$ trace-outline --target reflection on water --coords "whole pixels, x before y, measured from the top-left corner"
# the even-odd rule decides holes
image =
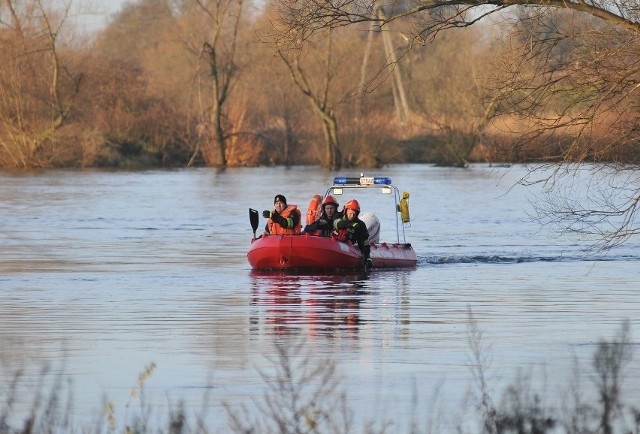
[[[252,308],[251,324],[253,333],[261,333],[261,324],[267,333],[275,335],[295,335],[306,333],[309,338],[320,336],[327,338],[357,338],[361,321],[360,305],[367,292],[365,283],[368,277],[364,275],[342,274],[334,275],[328,274],[309,276],[286,273],[269,273],[252,271],[253,282],[251,302]]]

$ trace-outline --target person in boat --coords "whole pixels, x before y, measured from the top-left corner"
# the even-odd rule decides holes
[[[351,199],[345,205],[341,217],[334,221],[334,227],[336,232],[335,236],[338,241],[348,241],[354,244],[357,244],[363,256],[364,264],[366,269],[372,268],[372,262],[370,255],[369,234],[366,224],[358,217],[360,213],[360,207],[357,200]]]
[[[263,217],[268,219],[265,228],[265,234],[277,234],[282,235],[301,234],[301,213],[296,205],[288,205],[285,196],[279,194],[274,197],[274,211],[264,210],[263,213]]]
[[[316,235],[327,237],[331,236],[334,228],[333,225],[335,220],[341,218],[342,214],[338,210],[339,204],[332,195],[327,195],[322,204],[322,211],[320,217],[312,223],[304,227],[304,232]]]

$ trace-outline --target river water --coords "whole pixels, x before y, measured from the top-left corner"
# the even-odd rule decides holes
[[[313,167],[230,169],[222,173],[207,169],[163,171],[54,171],[0,174],[0,374],[4,385],[22,368],[24,392],[17,401],[16,413],[28,407],[43,366],[71,381],[74,419],[78,425],[101,418],[105,400],[112,403],[117,424],[127,425],[145,407],[152,409],[151,421],[163,424],[168,408],[183,400],[189,420],[202,414],[211,432],[229,432],[225,404],[237,415],[245,405],[251,410],[274,382],[263,377],[274,370],[274,360],[285,348],[292,362],[308,356],[307,364],[332,365],[354,420],[354,433],[370,422],[379,427],[391,422],[389,432],[408,432],[411,423],[449,433],[474,410],[475,380],[469,335],[474,323],[479,331],[486,378],[496,402],[503,389],[524,375],[552,407],[562,399],[577,365],[587,373],[598,341],[615,337],[626,319],[633,333],[638,330],[640,302],[639,275],[640,245],[635,239],[602,257],[589,254],[590,241],[556,234],[529,221],[531,190],[512,186],[524,173],[523,167],[500,168],[478,165],[465,170],[402,164],[367,174],[388,175],[400,189],[409,191],[412,220],[405,234],[419,255],[416,270],[375,271],[369,275],[289,275],[252,272],[245,256],[252,235],[247,208],[271,209],[273,196],[279,192],[304,209],[313,193],[323,193],[335,175]],[[637,397],[640,390],[640,363],[635,359],[627,366],[623,392]],[[132,393],[140,373],[153,363],[155,368],[143,382],[143,395]],[[588,398],[591,381],[582,382]],[[383,238],[390,225],[383,219]]]

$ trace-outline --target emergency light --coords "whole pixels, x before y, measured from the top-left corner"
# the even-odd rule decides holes
[[[333,185],[356,186],[381,185],[391,185],[392,181],[390,177],[366,177],[363,176],[359,177],[334,177]]]

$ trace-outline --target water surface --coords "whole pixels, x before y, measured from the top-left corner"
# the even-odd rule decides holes
[[[226,432],[223,401],[235,408],[267,390],[259,370],[268,370],[276,351],[274,342],[304,342],[304,350],[321,360],[334,360],[358,423],[394,421],[396,430],[405,432],[410,420],[424,421],[440,408],[445,414],[460,414],[469,391],[474,389],[469,341],[469,313],[476,319],[490,363],[488,375],[496,395],[521,372],[528,372],[550,400],[558,399],[578,361],[587,368],[599,338],[613,338],[626,318],[633,332],[638,330],[640,298],[638,279],[639,244],[633,241],[601,258],[590,255],[588,242],[571,236],[561,237],[527,220],[530,194],[523,188],[510,189],[524,170],[473,166],[468,171],[406,164],[370,173],[391,176],[400,189],[409,191],[412,221],[405,233],[420,257],[416,270],[378,271],[368,275],[293,275],[252,272],[245,257],[252,233],[247,208],[271,209],[273,196],[279,192],[304,209],[312,194],[325,192],[334,175],[311,167],[234,169],[219,173],[208,169],[140,172],[56,171],[0,175],[0,360],[4,382],[20,367],[32,384],[46,364],[72,378],[77,420],[101,414],[103,397],[113,401],[121,424],[140,403],[129,395],[141,371],[152,362],[157,366],[145,383],[145,398],[162,416],[165,408],[183,399],[190,414],[200,413],[205,397],[211,432]],[[630,363],[624,388],[632,395],[640,390],[640,366],[637,360]],[[396,233],[389,220],[382,220],[383,236]],[[363,208],[381,206],[375,200],[363,203]],[[441,424],[453,430],[452,416]]]

